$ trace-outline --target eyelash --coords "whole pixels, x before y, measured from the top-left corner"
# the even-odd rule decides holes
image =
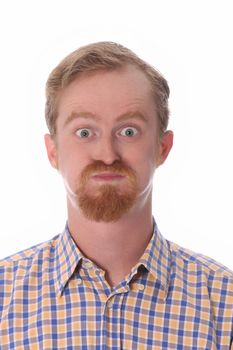
[[[128,138],[130,138],[136,136],[139,132],[139,128],[134,126],[126,126],[128,127],[124,127],[122,128],[120,134],[123,130],[128,129],[134,129],[135,134],[132,136],[128,136],[128,137],[124,135],[121,135]],[[93,136],[94,133],[92,132],[90,128],[88,128],[82,127],[84,128],[80,128],[76,130],[75,134],[81,139],[86,139],[84,138],[88,139],[89,137],[82,137],[79,135],[78,134],[79,131],[86,130],[91,131],[92,135],[90,137]]]

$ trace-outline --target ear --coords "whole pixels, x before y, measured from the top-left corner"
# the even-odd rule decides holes
[[[49,134],[45,134],[44,137],[45,144],[47,152],[47,155],[50,163],[52,167],[58,170],[57,150],[57,148],[56,143],[53,137]]]
[[[159,141],[159,152],[157,160],[157,166],[158,166],[162,165],[165,161],[173,145],[173,136],[174,136],[172,131],[168,130],[162,136]]]

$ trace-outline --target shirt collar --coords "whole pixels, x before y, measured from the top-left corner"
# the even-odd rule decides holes
[[[55,280],[57,292],[61,295],[68,281],[73,274],[79,263],[83,257],[77,246],[74,241],[68,229],[67,223],[62,235],[61,233],[58,239],[55,249]]]
[[[154,218],[153,219],[153,233],[150,241],[144,253],[137,264],[137,268],[142,265],[151,273],[156,281],[158,281],[164,291],[164,297],[166,297],[168,291],[170,276],[170,269],[171,261],[170,250],[167,242],[161,234],[158,228]]]
[[[166,295],[167,293],[169,284],[170,268],[171,261],[170,252],[167,241],[163,237],[158,229],[156,222],[153,217],[153,233],[150,241],[145,251],[136,266],[137,268],[142,265],[146,268],[161,285]],[[83,256],[74,241],[70,233],[67,224],[65,229],[59,237],[55,247],[55,280],[57,292],[61,295],[68,281],[73,274]]]

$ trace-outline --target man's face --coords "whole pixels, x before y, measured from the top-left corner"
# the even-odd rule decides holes
[[[56,127],[56,135],[53,139],[48,135],[44,136],[51,165],[58,169],[63,178],[67,193],[68,207],[80,210],[90,220],[107,222],[116,221],[131,210],[138,210],[149,200],[152,190],[153,173],[156,167],[164,161],[172,145],[172,133],[167,133],[158,144],[158,136],[159,132],[154,100],[152,96],[150,83],[144,74],[134,66],[130,65],[123,68],[110,71],[99,71],[87,74],[82,74],[66,87],[60,94],[58,102],[58,115]]]

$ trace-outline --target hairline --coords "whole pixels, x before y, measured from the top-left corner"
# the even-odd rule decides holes
[[[152,92],[152,97],[154,96],[153,94],[155,90],[152,80],[149,74],[138,64],[129,60],[125,60],[120,63],[118,63],[114,66],[110,67],[105,66],[101,67],[97,67],[92,69],[77,72],[68,76],[68,79],[63,79],[62,82],[60,89],[57,90],[55,94],[54,103],[54,107],[55,107],[53,112],[54,116],[53,131],[54,132],[50,133],[52,137],[55,137],[57,131],[56,124],[58,116],[58,112],[57,109],[60,97],[61,97],[63,91],[74,81],[80,77],[90,76],[100,72],[106,72],[119,70],[126,69],[128,65],[129,66],[135,67],[135,68],[143,73],[146,78],[148,82],[150,87],[149,90],[151,94]],[[159,118],[158,114],[159,112],[156,103],[155,99],[153,98],[154,99],[155,111],[155,117],[157,121],[159,125]],[[161,134],[161,130],[159,130],[159,137],[164,133],[162,132]]]

